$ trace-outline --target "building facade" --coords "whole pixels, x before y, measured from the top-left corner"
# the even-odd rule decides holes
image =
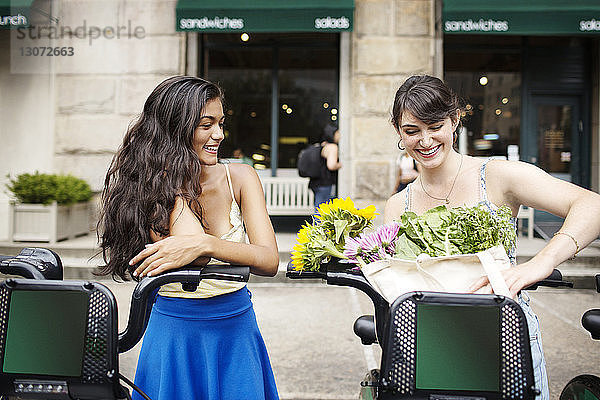
[[[397,137],[389,121],[394,92],[410,74],[432,74],[444,78],[465,100],[464,127],[458,147],[471,155],[512,157],[535,163],[560,177],[597,191],[600,181],[598,154],[598,66],[600,11],[591,0],[566,26],[550,30],[548,21],[569,11],[567,1],[533,1],[519,14],[519,1],[498,3],[497,9],[477,9],[478,2],[463,0],[416,0],[240,1],[147,0],[143,1],[5,0],[0,2],[0,155],[0,177],[33,171],[70,173],[88,180],[96,192],[101,190],[105,172],[131,120],[140,112],[144,100],[158,82],[174,74],[196,75],[219,82],[225,88],[227,121],[221,157],[231,157],[237,147],[253,160],[262,175],[293,176],[297,152],[308,143],[317,141],[325,125],[337,125],[341,132],[340,155],[343,166],[339,173],[338,196],[350,196],[360,205],[375,204],[382,213],[385,201],[392,193],[396,173]],[[40,56],[41,47],[58,50],[57,56]],[[534,27],[526,28],[533,15],[542,20]],[[6,198],[0,208],[0,219],[6,214]]]

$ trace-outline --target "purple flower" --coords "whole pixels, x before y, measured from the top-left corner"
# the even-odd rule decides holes
[[[361,245],[356,238],[347,237],[345,243],[344,250],[343,254],[351,261],[356,261],[357,256],[360,256],[363,252]]]
[[[379,235],[381,243],[387,246],[393,242],[394,242],[396,238],[400,228],[400,224],[396,222],[393,222],[382,226],[375,232]]]
[[[351,260],[355,260],[360,256],[364,262],[371,262],[383,259],[387,256],[394,255],[395,251],[395,241],[400,228],[400,223],[393,222],[382,226],[372,232],[364,232],[357,238],[347,238],[344,251],[344,255]]]
[[[381,241],[378,235],[376,230],[375,232],[363,233],[359,236],[357,240],[360,246],[365,252],[369,252],[376,251],[381,245]]]

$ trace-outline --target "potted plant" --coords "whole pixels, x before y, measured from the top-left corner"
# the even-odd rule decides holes
[[[70,175],[48,174],[41,174],[37,172],[33,174],[19,174],[15,179],[9,178],[10,183],[6,185],[16,200],[11,201],[11,206],[9,224],[9,240],[14,241],[34,241],[54,243],[61,240],[89,233],[90,200],[93,195],[89,185],[83,180]]]

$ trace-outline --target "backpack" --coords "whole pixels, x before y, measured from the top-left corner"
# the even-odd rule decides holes
[[[301,150],[298,156],[297,163],[298,172],[301,177],[319,178],[321,174],[321,144],[317,143],[316,144],[310,145],[305,148]]]

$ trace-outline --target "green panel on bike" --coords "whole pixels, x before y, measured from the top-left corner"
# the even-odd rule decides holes
[[[417,304],[416,377],[416,388],[428,390],[459,390],[493,392],[500,392],[500,309],[496,307],[459,305],[455,306],[427,304]]]
[[[10,309],[3,366],[3,372],[8,373],[20,373],[24,374],[64,376],[76,377],[81,375],[89,295],[83,292],[75,291],[39,291],[19,290],[12,293],[10,303]]]

